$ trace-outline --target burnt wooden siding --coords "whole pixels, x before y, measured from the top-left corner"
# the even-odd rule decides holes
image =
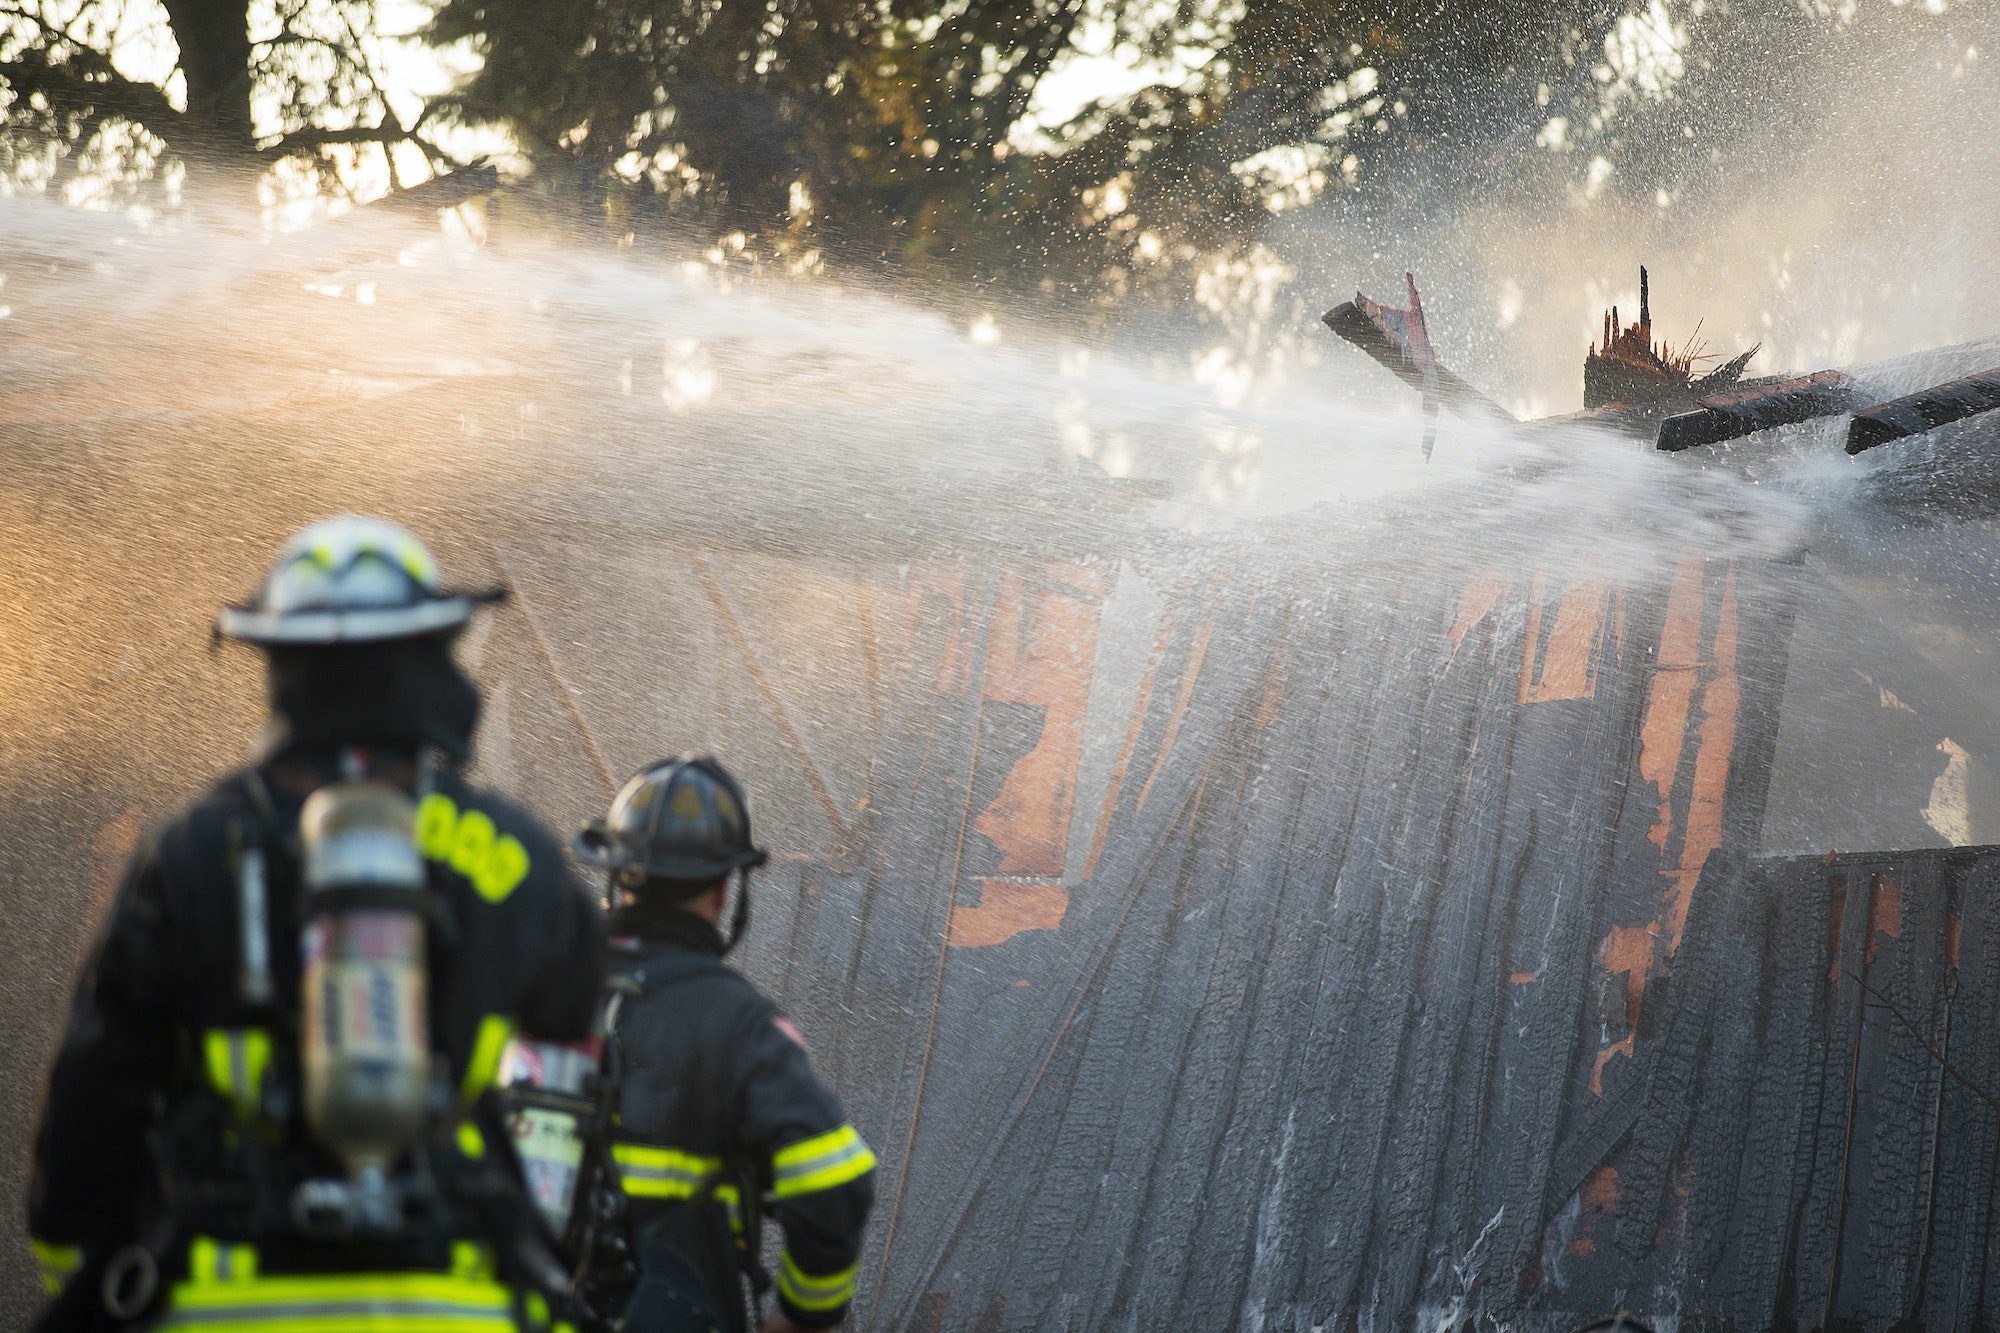
[[[620,577],[653,581],[684,614],[638,641],[614,624],[570,624],[554,645],[588,701],[640,651],[675,684],[651,708],[596,709],[603,748],[619,770],[699,734],[747,771],[778,860],[763,876],[746,965],[793,1010],[883,1164],[859,1310],[863,1327],[1569,1328],[1622,1307],[1691,1328],[1985,1328],[2000,1116],[1942,1068],[1927,1042],[1981,1088],[2000,1087],[1993,1020],[2000,956],[1985,909],[2000,853],[1977,850],[1755,861],[1797,604],[1822,595],[1794,565],[1696,559],[1620,578],[1478,567],[1418,579],[1367,571],[1314,590],[1241,579],[1230,561],[962,560],[846,569],[723,551],[677,567],[636,557]],[[494,669],[537,729],[561,728],[535,657],[496,638]],[[522,587],[541,606],[585,602],[540,574]]]
[[[883,708],[860,838],[850,852],[780,866],[748,965],[777,983],[884,1163],[860,1310],[879,1327],[1565,1327],[1623,1307],[1700,1328],[1982,1326],[1995,1164],[1993,1113],[1854,983],[1865,977],[1983,1086],[2000,1086],[1989,1019],[2000,963],[1980,910],[1996,860],[1978,852],[1754,863],[1737,850],[1755,845],[1798,576],[1794,567],[1692,559],[1653,579],[1475,571],[1398,595],[1239,588],[1201,568],[1171,581],[1135,691],[1115,700],[1088,691],[1110,570],[1092,565],[918,569],[878,620]],[[1084,709],[1124,714],[1102,792],[1078,791]]]

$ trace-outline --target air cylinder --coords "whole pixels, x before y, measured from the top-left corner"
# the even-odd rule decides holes
[[[313,1135],[356,1176],[388,1171],[424,1131],[431,1068],[427,984],[426,878],[424,861],[414,841],[414,804],[397,790],[372,782],[341,782],[322,788],[307,801],[300,820],[303,853],[301,1057],[305,1113]]]

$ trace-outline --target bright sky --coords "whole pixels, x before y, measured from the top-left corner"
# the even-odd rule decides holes
[[[1115,15],[1100,5],[1079,23],[1068,50],[1056,60],[1038,86],[1028,108],[1027,124],[1012,135],[1019,148],[1041,148],[1052,143],[1045,130],[1065,123],[1094,102],[1124,97],[1153,85],[1180,86],[1212,56],[1212,50],[1181,46],[1170,59],[1149,58],[1137,47],[1120,41]],[[1172,22],[1171,9],[1159,21]]]

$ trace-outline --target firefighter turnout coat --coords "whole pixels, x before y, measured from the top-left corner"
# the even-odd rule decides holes
[[[772,1002],[722,960],[722,937],[709,923],[682,911],[654,914],[645,936],[613,939],[613,969],[623,976],[628,994],[614,1031],[620,1075],[610,1146],[610,1173],[642,1278],[626,1309],[625,1328],[738,1331],[747,1325],[746,1283],[762,1277],[755,1248],[758,1217],[773,1216],[784,1236],[771,1279],[780,1308],[799,1325],[831,1325],[843,1320],[855,1289],[865,1221],[872,1201],[874,1154],[845,1118],[838,1099],[813,1072],[800,1033]],[[614,918],[615,933],[630,918]]]
[[[436,913],[430,929],[428,983],[433,1069],[441,1058],[457,1102],[445,1108],[430,1158],[446,1199],[437,1231],[363,1252],[287,1236],[284,1200],[265,1197],[273,1163],[300,1175],[340,1174],[311,1144],[297,1096],[297,1009],[301,966],[296,830],[308,780],[279,781],[268,766],[228,777],[134,857],[77,990],[41,1113],[29,1205],[31,1238],[56,1301],[43,1323],[48,1329],[108,1326],[98,1289],[107,1255],[137,1241],[157,1255],[163,1298],[149,1317],[163,1327],[294,1333],[376,1326],[412,1333],[512,1329],[546,1320],[546,1304],[510,1276],[502,1233],[525,1207],[490,1088],[510,1033],[571,1040],[590,1030],[603,984],[603,914],[575,880],[557,843],[526,813],[443,772],[418,802],[416,841],[427,862]],[[269,1003],[246,998],[242,866],[246,852],[265,851]]]

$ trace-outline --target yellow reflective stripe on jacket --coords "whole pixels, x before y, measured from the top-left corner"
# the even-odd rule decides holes
[[[692,1199],[709,1180],[720,1173],[722,1165],[720,1158],[696,1155],[674,1148],[626,1142],[613,1142],[612,1157],[618,1169],[622,1186],[628,1195],[641,1198]]]
[[[462,1100],[470,1102],[495,1083],[498,1077],[503,1052],[514,1031],[513,1021],[503,1015],[489,1014],[481,1019],[460,1088]]]
[[[212,1282],[191,1281],[174,1286],[165,1315],[153,1328],[181,1330],[211,1330],[218,1333],[422,1333],[516,1333],[513,1291],[495,1282],[433,1273],[371,1273],[274,1277]]]
[[[248,1279],[256,1276],[258,1264],[256,1247],[250,1244],[224,1243],[207,1236],[196,1236],[189,1246],[189,1273],[191,1282],[202,1284]]]
[[[81,1246],[58,1244],[31,1239],[31,1249],[41,1273],[45,1290],[51,1295],[57,1295],[82,1264]]]
[[[725,1206],[731,1231],[741,1237],[743,1230],[743,1220],[739,1190],[734,1184],[717,1184],[712,1191],[713,1197]]]
[[[810,1275],[800,1269],[787,1249],[782,1253],[776,1286],[786,1302],[798,1309],[810,1312],[824,1312],[836,1310],[853,1298],[857,1283],[859,1267],[858,1263],[836,1273],[825,1275]]]
[[[498,1260],[494,1247],[470,1240],[453,1241],[451,1248],[451,1274],[461,1278],[493,1278],[498,1273]]]
[[[241,1117],[250,1118],[260,1110],[263,1080],[273,1055],[270,1034],[262,1028],[218,1028],[205,1030],[202,1035],[204,1063],[209,1082],[216,1092],[231,1102]]]
[[[774,1197],[782,1199],[833,1188],[854,1180],[872,1170],[876,1163],[873,1153],[849,1123],[834,1130],[781,1148],[773,1156]]]

